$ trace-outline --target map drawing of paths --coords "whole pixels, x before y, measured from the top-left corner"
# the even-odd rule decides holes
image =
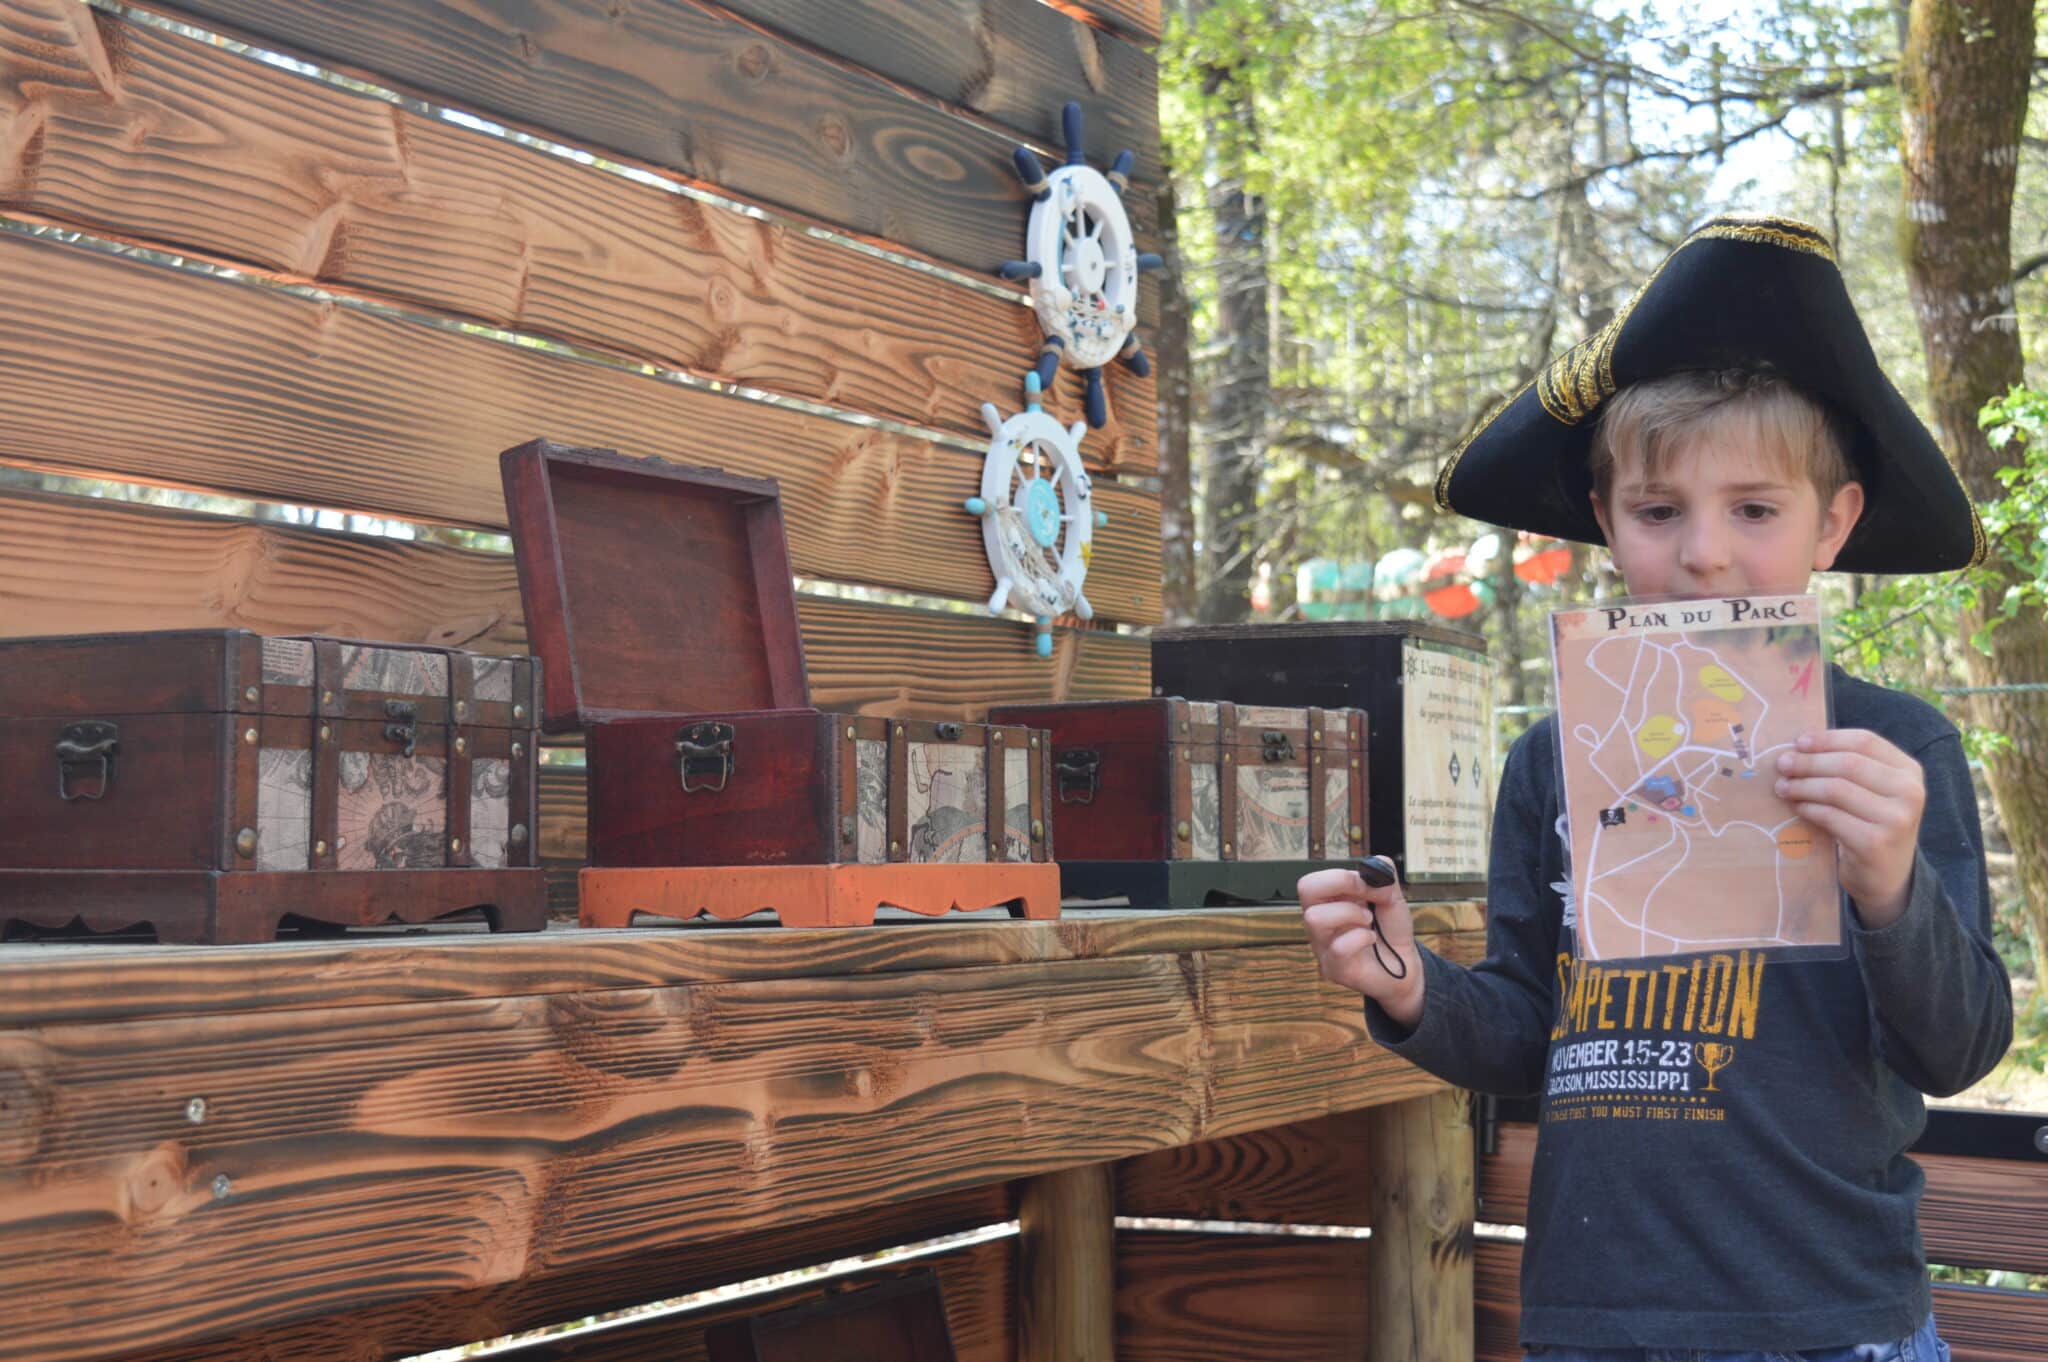
[[[1578,955],[1588,959],[1625,959],[1740,948],[1838,947],[1842,941],[1834,842],[1773,794],[1777,756],[1804,734],[1828,727],[1818,601],[1810,595],[1628,603],[1555,612],[1552,617],[1560,761],[1567,821]]]

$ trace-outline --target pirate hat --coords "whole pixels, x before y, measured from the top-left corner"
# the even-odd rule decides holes
[[[1592,512],[1589,458],[1593,430],[1602,404],[1622,387],[1690,369],[1767,368],[1836,407],[1851,431],[1849,457],[1866,494],[1865,510],[1833,565],[1837,571],[1873,573],[1931,572],[1974,566],[1983,556],[1986,540],[1972,503],[1934,438],[1883,373],[1854,309],[1829,241],[1813,226],[1778,218],[1718,217],[1691,233],[1606,326],[1551,362],[1533,381],[1488,417],[1443,467],[1435,484],[1438,507],[1495,524],[1598,545],[1605,540]]]

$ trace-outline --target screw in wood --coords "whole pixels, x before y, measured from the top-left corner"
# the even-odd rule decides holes
[[[459,719],[467,717],[467,709],[466,702],[459,700],[455,702],[454,709],[455,716]]]
[[[1184,820],[1177,823],[1176,832],[1179,839],[1185,840],[1191,837],[1191,824]]]
[[[903,725],[895,725],[894,732],[895,736],[901,737],[904,736],[906,731]]]
[[[337,836],[335,843],[335,847],[337,851],[345,848],[347,844],[347,840],[345,836]]]
[[[530,834],[526,825],[522,824],[514,824],[510,831],[509,838],[510,844],[514,846],[523,846],[527,841]]]
[[[449,845],[452,852],[459,853],[462,849],[462,842],[460,838],[451,838]]]
[[[334,693],[330,690],[325,690],[322,694],[322,705],[332,704],[334,700]]]
[[[1349,829],[1349,839],[1355,842],[1362,839],[1362,829],[1357,825],[1352,825]]]
[[[889,852],[892,856],[898,854],[900,850],[900,843],[892,839],[889,844]]]
[[[1003,742],[1003,734],[1000,730],[996,730],[991,733],[991,743],[999,744]]]
[[[1232,855],[1232,843],[1225,842],[1222,846],[1222,851],[1225,856]]]
[[[512,745],[511,750],[513,758],[523,757],[524,753],[524,749],[523,744],[515,741]]]
[[[245,730],[244,736],[244,740],[247,745],[253,746],[257,744],[259,736],[259,732],[256,728],[252,727]]]
[[[461,737],[457,737],[454,744],[454,748],[457,754],[462,754],[466,753],[466,739]]]
[[[845,730],[845,735],[848,740],[856,740],[856,730],[854,726],[848,725]]]
[[[512,712],[514,720],[523,720],[525,713],[524,705],[515,705]]]
[[[229,1195],[232,1187],[231,1181],[228,1175],[223,1173],[216,1175],[211,1184],[213,1196],[217,1199],[223,1199]]]
[[[254,856],[257,844],[257,835],[254,829],[248,828],[243,828],[238,831],[235,842],[235,846],[239,855],[245,858]]]
[[[320,738],[324,741],[331,740],[331,728],[327,725],[322,725],[319,731]]]
[[[245,689],[244,696],[245,700],[250,703],[255,703],[259,701],[260,697],[260,691],[254,686]]]
[[[1029,746],[1033,751],[1039,748],[1039,740],[1035,735],[1029,739]]]
[[[185,1114],[188,1121],[194,1124],[203,1123],[208,1105],[202,1097],[194,1097],[188,1101],[185,1107]]]
[[[1031,824],[1031,835],[1034,840],[1039,840],[1043,838],[1043,825],[1041,820],[1034,819]]]
[[[328,851],[328,843],[324,840],[316,841],[314,849],[316,856],[325,856]]]

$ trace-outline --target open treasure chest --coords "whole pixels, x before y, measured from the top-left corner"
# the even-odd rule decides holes
[[[733,919],[771,908],[786,926],[862,925],[884,906],[931,915],[1001,906],[1022,917],[1056,917],[1060,892],[1047,807],[1051,764],[1043,735],[1024,726],[827,713],[810,706],[779,488],[771,481],[537,440],[505,452],[501,464],[525,610],[536,650],[547,664],[542,720],[549,733],[582,729],[587,759],[589,864],[579,877],[580,919],[589,926],[627,926],[635,914]]]
[[[0,925],[111,931],[148,922],[164,942],[268,941],[286,919],[335,925],[418,922],[479,908],[494,929],[537,930],[546,924],[545,884],[535,858],[536,673],[531,657],[489,657],[450,648],[320,637],[264,637],[244,630],[217,629],[23,639],[0,643]]]
[[[1061,850],[1062,891],[1068,899],[1125,900],[1133,907],[1162,908],[1293,900],[1299,876],[1366,855],[1367,785],[1366,716],[1360,709],[1257,706],[1158,698],[1140,700],[1004,706],[991,711],[991,721],[1046,729],[1051,733],[1054,835]]]

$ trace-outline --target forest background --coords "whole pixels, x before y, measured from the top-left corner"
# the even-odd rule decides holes
[[[1484,634],[1499,665],[1500,751],[1547,703],[1547,612],[1621,589],[1604,549],[1517,541],[1435,508],[1432,482],[1443,458],[1548,359],[1601,327],[1695,223],[1731,210],[1797,217],[1828,232],[1884,368],[1941,441],[1980,506],[1994,549],[1981,571],[1935,578],[1822,577],[1833,656],[1853,673],[1927,695],[1963,727],[1980,779],[2001,951],[2013,971],[2021,1021],[2012,1057],[1967,1100],[2048,1111],[2048,397],[2048,311],[2048,66],[2031,0],[1631,4],[1599,0],[1169,0],[1161,95],[1172,172],[1161,192],[1169,267],[1164,373],[1187,378],[1162,393],[1162,492],[1169,622],[1441,615]]]

